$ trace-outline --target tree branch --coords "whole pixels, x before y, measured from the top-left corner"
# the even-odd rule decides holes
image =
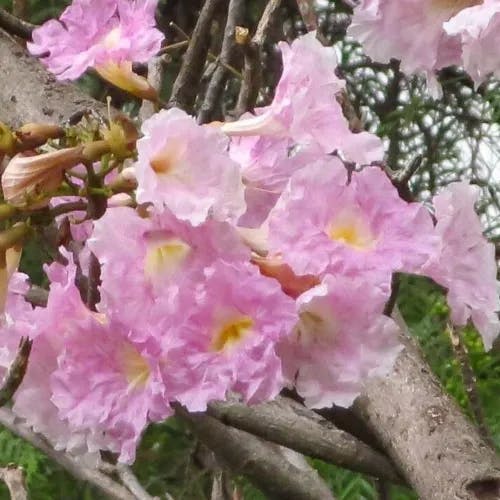
[[[336,465],[397,483],[404,482],[387,458],[364,443],[347,433],[340,430],[312,411],[287,398],[278,397],[275,401],[259,405],[247,406],[241,403],[229,402],[218,402],[210,404],[208,413],[225,423],[254,434],[264,439],[287,447],[314,458],[318,458]]]
[[[16,128],[28,122],[61,124],[80,114],[93,110],[107,117],[106,106],[88,96],[73,85],[56,81],[54,77],[44,69],[40,62],[31,57],[4,31],[0,30],[0,58],[3,78],[0,87],[0,120]]]
[[[46,441],[26,426],[16,422],[14,414],[9,410],[5,408],[0,408],[0,424],[19,437],[23,439],[44,453],[78,479],[89,482],[112,499],[117,500],[135,500],[135,496],[130,493],[127,489],[117,483],[101,472],[85,467],[73,459],[63,452],[54,450]]]
[[[3,29],[12,35],[17,36],[26,40],[31,40],[31,35],[33,30],[36,26],[29,23],[11,14],[4,9],[0,7],[0,29]]]
[[[229,0],[206,0],[201,11],[197,22],[189,41],[188,47],[184,56],[182,65],[173,86],[172,94],[169,101],[169,106],[173,107],[175,106],[190,112],[193,106],[197,95],[204,65],[209,51],[210,31],[213,19],[217,9]]]
[[[200,440],[214,452],[218,460],[235,474],[243,474],[265,494],[274,499],[291,500],[329,500],[333,498],[326,484],[322,481],[314,470],[305,470],[294,465],[274,446],[246,432],[224,425],[215,418],[201,414],[189,414],[183,410],[178,410],[182,417],[190,423],[193,430]]]
[[[27,338],[21,338],[17,354],[6,375],[2,386],[0,389],[0,407],[6,405],[12,398],[24,378],[28,363],[32,345],[32,341]]]
[[[22,469],[15,467],[8,466],[4,468],[0,468],[0,478],[6,485],[9,491],[11,500],[28,500],[28,497]]]
[[[439,382],[423,359],[419,350],[408,337],[402,339],[405,346],[397,361],[392,374],[384,379],[375,379],[368,382],[362,396],[355,402],[354,411],[363,418],[393,460],[399,467],[421,498],[428,500],[456,499],[467,500],[484,500],[500,497],[500,461],[493,449],[486,444],[479,434],[477,429],[462,413],[456,404],[443,390]]]

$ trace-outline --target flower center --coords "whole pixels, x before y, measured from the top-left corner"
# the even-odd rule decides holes
[[[358,214],[348,213],[350,214],[342,214],[335,218],[328,226],[326,231],[331,240],[342,243],[357,250],[367,250],[373,247],[375,242],[375,239],[370,228],[363,218]]]
[[[217,331],[212,340],[211,346],[214,351],[222,351],[227,349],[242,341],[250,332],[254,324],[252,319],[248,316],[242,316],[227,322],[219,329]]]
[[[299,314],[299,321],[296,327],[296,332],[301,344],[306,346],[318,341],[330,341],[334,339],[337,331],[336,323],[330,311],[325,317],[317,312],[308,311],[304,311]]]
[[[150,368],[148,363],[138,351],[129,343],[125,343],[122,347],[119,353],[119,360],[130,389],[143,389],[146,385],[150,376]]]
[[[191,251],[191,247],[185,242],[178,238],[163,238],[154,240],[149,244],[144,261],[144,272],[146,277],[152,280],[161,275],[172,275],[178,270]]]
[[[482,4],[484,0],[432,0],[431,4],[432,10],[449,13],[449,18],[455,15],[462,10],[473,6]]]
[[[121,30],[119,26],[118,26],[113,29],[102,39],[101,44],[107,49],[112,49],[116,48],[119,44],[121,39]]]
[[[159,175],[172,175],[179,166],[181,157],[184,151],[185,146],[174,140],[170,140],[164,147],[151,158],[150,165],[154,172]]]

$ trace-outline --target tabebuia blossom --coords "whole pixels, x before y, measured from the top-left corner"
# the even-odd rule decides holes
[[[488,75],[492,74],[498,77],[500,73],[500,65],[496,49],[500,40],[500,3],[495,0],[485,0],[463,10],[453,18],[444,24],[444,28],[447,34],[459,38],[462,50],[462,65],[477,85],[484,81]]]
[[[451,65],[463,65],[477,83],[483,82],[488,73],[498,70],[494,47],[496,39],[497,14],[499,10],[498,2],[494,0],[362,0],[355,8],[348,34],[361,43],[366,54],[376,61],[387,63],[393,58],[401,60],[401,70],[409,74],[420,73],[426,74],[431,92],[438,97],[440,91],[433,73],[438,70]]]
[[[455,325],[464,326],[470,318],[481,334],[485,348],[489,349],[500,332],[500,323],[498,315],[500,311],[499,289],[497,279],[497,270],[494,245],[488,242],[483,236],[481,222],[473,208],[479,196],[479,188],[462,181],[451,184],[434,198],[435,215],[437,220],[435,231],[439,238],[440,243],[436,253],[431,257],[424,267],[422,272],[432,278],[439,284],[448,289],[447,299],[451,310],[451,320]]]
[[[206,281],[198,289],[195,297],[184,294],[184,302],[179,311],[178,335],[187,343],[184,360],[190,367],[190,379],[195,388],[202,381],[218,385],[222,397],[232,390],[239,393],[245,401],[253,403],[271,399],[279,393],[283,385],[281,362],[276,352],[276,344],[290,332],[297,319],[294,300],[284,294],[278,282],[261,275],[256,268],[248,264],[230,264],[219,261],[206,271]],[[197,411],[204,409],[207,401],[198,401],[192,397],[178,400],[189,409]]]
[[[146,80],[132,73],[132,63],[146,63],[159,51],[164,35],[156,28],[155,15],[158,0],[73,0],[72,4],[66,8],[58,20],[50,20],[32,32],[33,41],[27,45],[31,54],[38,56],[51,72],[60,80],[74,80],[81,76],[87,69],[94,68],[106,79],[120,87],[145,98],[153,98],[152,91]]]
[[[316,38],[316,33],[312,32],[297,39],[290,45],[284,42],[279,44],[283,57],[283,73],[277,86],[275,96],[270,106],[256,109],[255,116],[246,116],[237,121],[223,124],[221,128],[226,133],[232,136],[259,136],[280,139],[286,138],[301,145],[318,145],[324,153],[341,152],[347,160],[365,164],[382,159],[384,150],[381,140],[376,136],[367,132],[352,133],[337,99],[345,86],[345,82],[336,76],[337,58],[333,48],[323,46]]]
[[[195,119],[178,108],[161,111],[143,123],[142,130],[144,136],[137,142],[138,158],[135,168],[138,185],[137,200],[141,203],[152,203],[158,210],[166,207],[178,218],[189,222],[194,225],[200,224],[210,217],[219,220],[235,220],[245,211],[244,188],[238,164],[229,158],[227,153],[228,139],[215,127],[197,125]]]
[[[393,320],[383,315],[383,310],[386,296],[378,287],[363,276],[353,277],[327,275],[320,284],[301,295],[296,302],[299,320],[291,336],[284,339],[280,345],[279,351],[289,383],[293,385],[308,407],[317,408],[331,407],[333,404],[348,407],[360,393],[367,379],[389,373],[402,346],[398,340],[399,329]]]
[[[422,204],[404,202],[383,171],[377,167],[367,167],[359,172],[354,172],[349,181],[346,169],[340,160],[327,157],[294,174],[276,206],[271,212],[268,220],[270,253],[279,255],[299,275],[343,274],[353,276],[369,274],[375,277],[381,287],[388,290],[393,271],[415,272],[425,263],[435,249],[436,244],[431,216]]]
[[[204,279],[204,269],[220,259],[229,262],[244,262],[250,260],[250,251],[242,242],[235,229],[227,223],[210,220],[199,226],[193,227],[189,223],[177,220],[168,209],[141,216],[132,208],[117,207],[108,210],[102,218],[95,222],[94,231],[87,244],[101,264],[101,301],[100,308],[117,313],[123,319],[133,322],[154,313],[155,306],[161,296],[160,316],[178,307],[178,293],[184,288],[191,289]]]

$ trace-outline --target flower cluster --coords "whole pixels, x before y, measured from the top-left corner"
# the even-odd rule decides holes
[[[14,356],[19,337],[29,335],[34,341],[26,375],[14,398],[13,411],[56,446],[93,461],[102,449],[118,454],[118,461],[132,463],[141,434],[148,424],[170,417],[179,403],[189,411],[204,411],[210,401],[225,399],[231,392],[250,404],[273,399],[286,386],[295,389],[308,407],[350,406],[368,378],[388,374],[401,348],[398,325],[383,312],[392,292],[393,273],[424,274],[447,289],[452,321],[460,326],[472,319],[488,348],[499,331],[496,271],[493,250],[483,237],[474,207],[477,191],[466,183],[453,184],[434,199],[434,215],[422,203],[404,201],[379,163],[383,158],[383,144],[373,133],[352,131],[339,103],[345,84],[335,74],[337,63],[334,49],[321,46],[312,32],[290,44],[280,43],[284,66],[273,103],[233,123],[200,125],[184,111],[175,108],[157,113],[143,123],[132,174],[137,184],[133,206],[108,206],[103,215],[84,227],[82,250],[72,253],[61,246],[60,259],[45,268],[51,286],[46,307],[31,307],[23,298],[27,288],[26,277],[0,264],[9,280],[0,332],[2,366],[7,368]],[[88,67],[120,61],[146,60],[161,43],[152,21],[156,1],[102,1],[97,9],[92,0],[76,0],[60,18],[35,32],[33,50],[48,54],[46,64],[61,77],[75,78]],[[391,2],[364,2],[356,14],[354,26],[363,26],[369,14],[375,19]],[[78,17],[86,15],[86,8],[98,12],[82,34]],[[71,57],[60,46],[65,37],[79,40]],[[93,291],[96,263],[100,270],[99,299],[92,301]],[[37,164],[36,183],[44,181],[43,159],[22,161]],[[57,180],[80,159],[80,154],[56,171]],[[431,2],[440,13],[449,2]],[[20,187],[10,171],[10,187]],[[446,43],[439,29],[433,36]],[[426,60],[413,67],[428,67]]]
[[[363,0],[355,9],[352,23],[348,30],[349,35],[361,42],[367,55],[380,62],[388,62],[392,57],[401,60],[401,69],[408,73],[424,72],[434,93],[439,93],[434,76],[435,71],[451,65],[462,65],[478,86],[490,74],[500,75],[500,64],[493,49],[498,39],[500,16],[500,3],[496,0],[460,0],[456,1],[442,0]]]

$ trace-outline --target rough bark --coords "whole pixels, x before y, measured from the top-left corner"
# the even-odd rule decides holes
[[[389,480],[395,483],[403,482],[391,463],[385,456],[349,434],[337,428],[318,415],[297,403],[286,398],[279,397],[276,401],[249,407],[241,403],[229,402],[219,402],[211,404],[208,413],[225,423],[246,431],[272,442],[288,447],[311,457],[321,459],[349,469]]]
[[[2,73],[2,78],[0,88],[0,120],[14,127],[19,127],[22,123],[34,122],[60,124],[86,111],[93,110],[106,117],[106,106],[86,95],[73,85],[56,81],[43,67],[40,62],[29,56],[26,51],[5,32],[0,29],[0,65]]]
[[[500,459],[481,437],[476,427],[466,418],[453,400],[443,391],[442,387],[422,357],[419,350],[410,339],[404,338],[405,348],[399,357],[392,374],[388,378],[369,381],[361,397],[356,401],[354,409],[367,423],[384,448],[423,500],[487,500],[500,498]]]

